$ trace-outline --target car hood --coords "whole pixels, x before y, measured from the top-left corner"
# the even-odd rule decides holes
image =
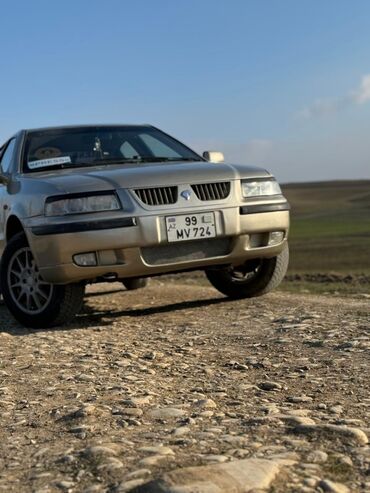
[[[68,193],[126,188],[141,188],[153,186],[165,186],[177,184],[187,184],[207,182],[233,180],[245,178],[256,178],[272,176],[265,170],[260,168],[243,165],[239,165],[220,163],[203,162],[150,163],[123,165],[109,165],[53,171],[45,171],[30,174],[26,177],[46,183],[58,193]]]

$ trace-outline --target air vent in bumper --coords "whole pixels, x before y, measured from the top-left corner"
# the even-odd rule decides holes
[[[166,187],[157,187],[149,188],[135,189],[134,191],[137,196],[144,204],[152,206],[173,204],[177,202],[178,191],[177,186],[170,186]]]
[[[141,250],[141,255],[146,264],[151,265],[162,265],[176,263],[187,262],[215,257],[224,256],[230,253],[232,248],[231,243],[231,238],[218,238],[220,239],[209,240],[199,240],[188,242],[149,247],[143,247]]]
[[[204,201],[220,200],[225,199],[229,196],[231,187],[230,182],[218,182],[214,183],[196,184],[190,185],[199,200]]]

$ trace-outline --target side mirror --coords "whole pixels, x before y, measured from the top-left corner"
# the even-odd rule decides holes
[[[210,162],[216,163],[220,163],[224,162],[224,156],[222,152],[214,151],[205,151],[203,154],[204,159],[205,159]]]

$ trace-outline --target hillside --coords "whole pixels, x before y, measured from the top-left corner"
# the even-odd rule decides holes
[[[307,183],[288,184],[281,186],[292,207],[292,224],[290,238],[291,253],[290,272],[331,272],[361,274],[370,274],[370,179],[359,181],[342,181]]]

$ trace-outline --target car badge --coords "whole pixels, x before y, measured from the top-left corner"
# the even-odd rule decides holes
[[[182,191],[180,195],[186,200],[189,201],[191,197],[191,192],[189,190],[186,190]]]

